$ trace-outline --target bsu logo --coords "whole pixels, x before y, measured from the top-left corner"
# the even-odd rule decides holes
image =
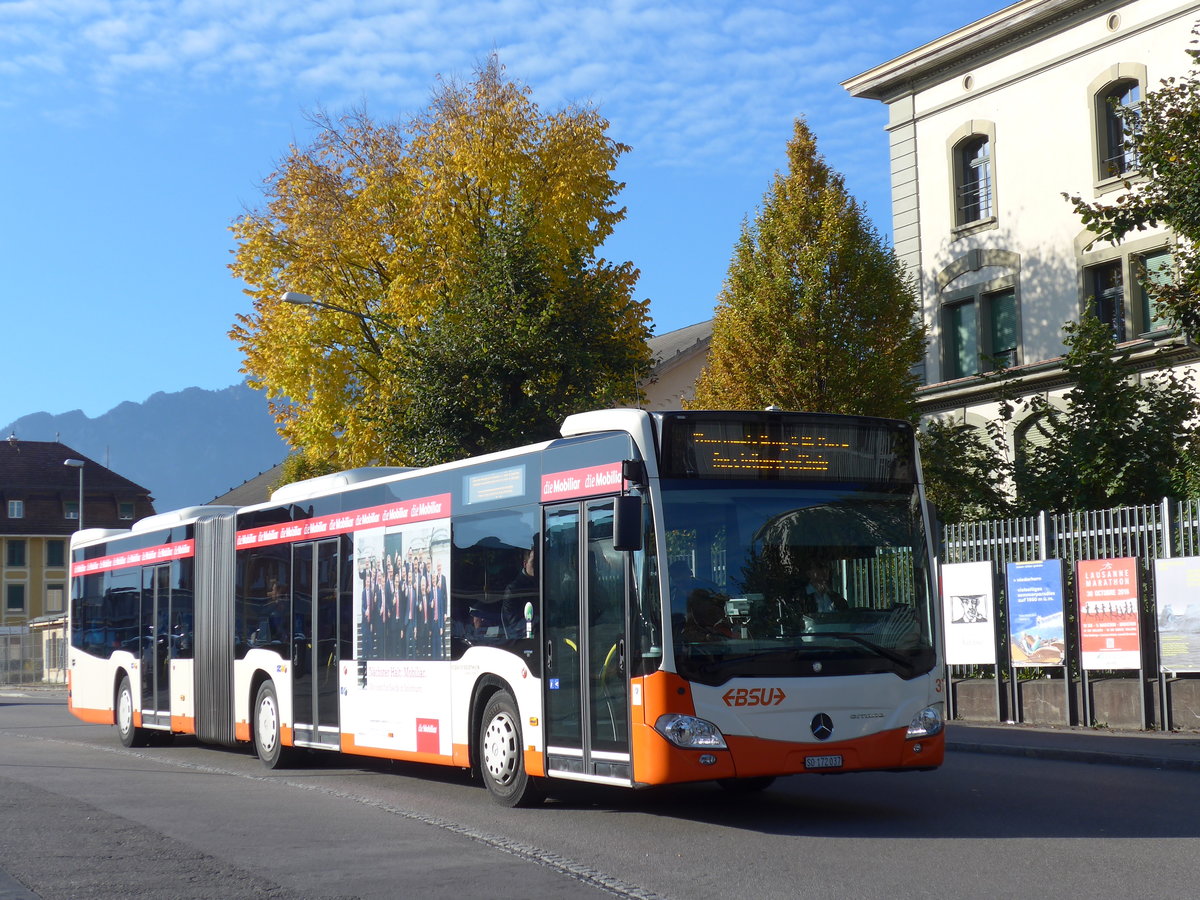
[[[769,688],[756,687],[754,688],[738,688],[729,690],[721,697],[726,705],[739,707],[748,706],[776,706],[782,703],[786,696],[782,689],[773,687]]]

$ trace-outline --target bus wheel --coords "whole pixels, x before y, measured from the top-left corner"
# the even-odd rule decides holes
[[[736,794],[749,794],[761,792],[770,787],[776,780],[775,776],[759,776],[757,777],[735,778],[718,779],[718,783],[723,789]]]
[[[148,736],[146,730],[134,726],[134,705],[130,681],[127,675],[122,677],[117,696],[116,713],[116,722],[121,743],[126,747],[133,747],[144,746],[148,741]]]
[[[269,769],[279,768],[285,763],[287,756],[281,742],[281,721],[280,710],[276,692],[272,682],[268,680],[261,684],[257,693],[254,718],[254,744],[257,755],[262,763]]]
[[[479,758],[482,777],[492,797],[497,803],[509,807],[536,805],[542,801],[544,794],[539,780],[528,775],[524,767],[522,734],[515,702],[507,692],[499,691],[492,695],[485,707],[479,737]]]

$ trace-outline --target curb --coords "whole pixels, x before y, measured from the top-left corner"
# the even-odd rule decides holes
[[[1200,772],[1200,759],[1184,759],[1140,754],[1116,753],[1078,749],[991,744],[975,742],[947,741],[946,747],[948,751],[1009,756],[1046,760],[1078,762],[1100,765],[1116,765],[1179,771]]]

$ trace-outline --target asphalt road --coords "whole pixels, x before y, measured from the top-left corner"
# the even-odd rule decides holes
[[[484,790],[456,771],[324,756],[301,768],[269,773],[249,753],[204,747],[183,738],[170,747],[125,750],[111,727],[83,725],[67,715],[62,695],[0,690],[0,900],[123,898],[276,898],[280,900],[417,897],[838,898],[989,898],[1051,893],[1099,898],[1187,897],[1200,893],[1200,773],[954,752],[936,773],[793,777],[759,796],[735,797],[710,784],[641,792],[573,788],[537,809],[507,810],[492,804]]]

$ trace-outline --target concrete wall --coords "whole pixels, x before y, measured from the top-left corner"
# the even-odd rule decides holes
[[[1069,696],[1062,679],[1042,679],[1019,681],[1020,709],[1010,717],[1008,710],[1008,682],[1002,682],[999,709],[997,713],[997,682],[992,679],[964,679],[953,682],[956,720],[984,724],[1013,721],[1034,725],[1059,726],[1083,724],[1082,685],[1073,682]],[[1142,709],[1139,699],[1139,681],[1134,678],[1112,678],[1090,681],[1091,726],[1116,730],[1143,730]],[[1176,730],[1200,730],[1200,678],[1173,678],[1166,681],[1171,727]],[[1161,728],[1161,701],[1155,679],[1146,684],[1145,702],[1155,731]],[[1074,704],[1074,713],[1067,707]]]

